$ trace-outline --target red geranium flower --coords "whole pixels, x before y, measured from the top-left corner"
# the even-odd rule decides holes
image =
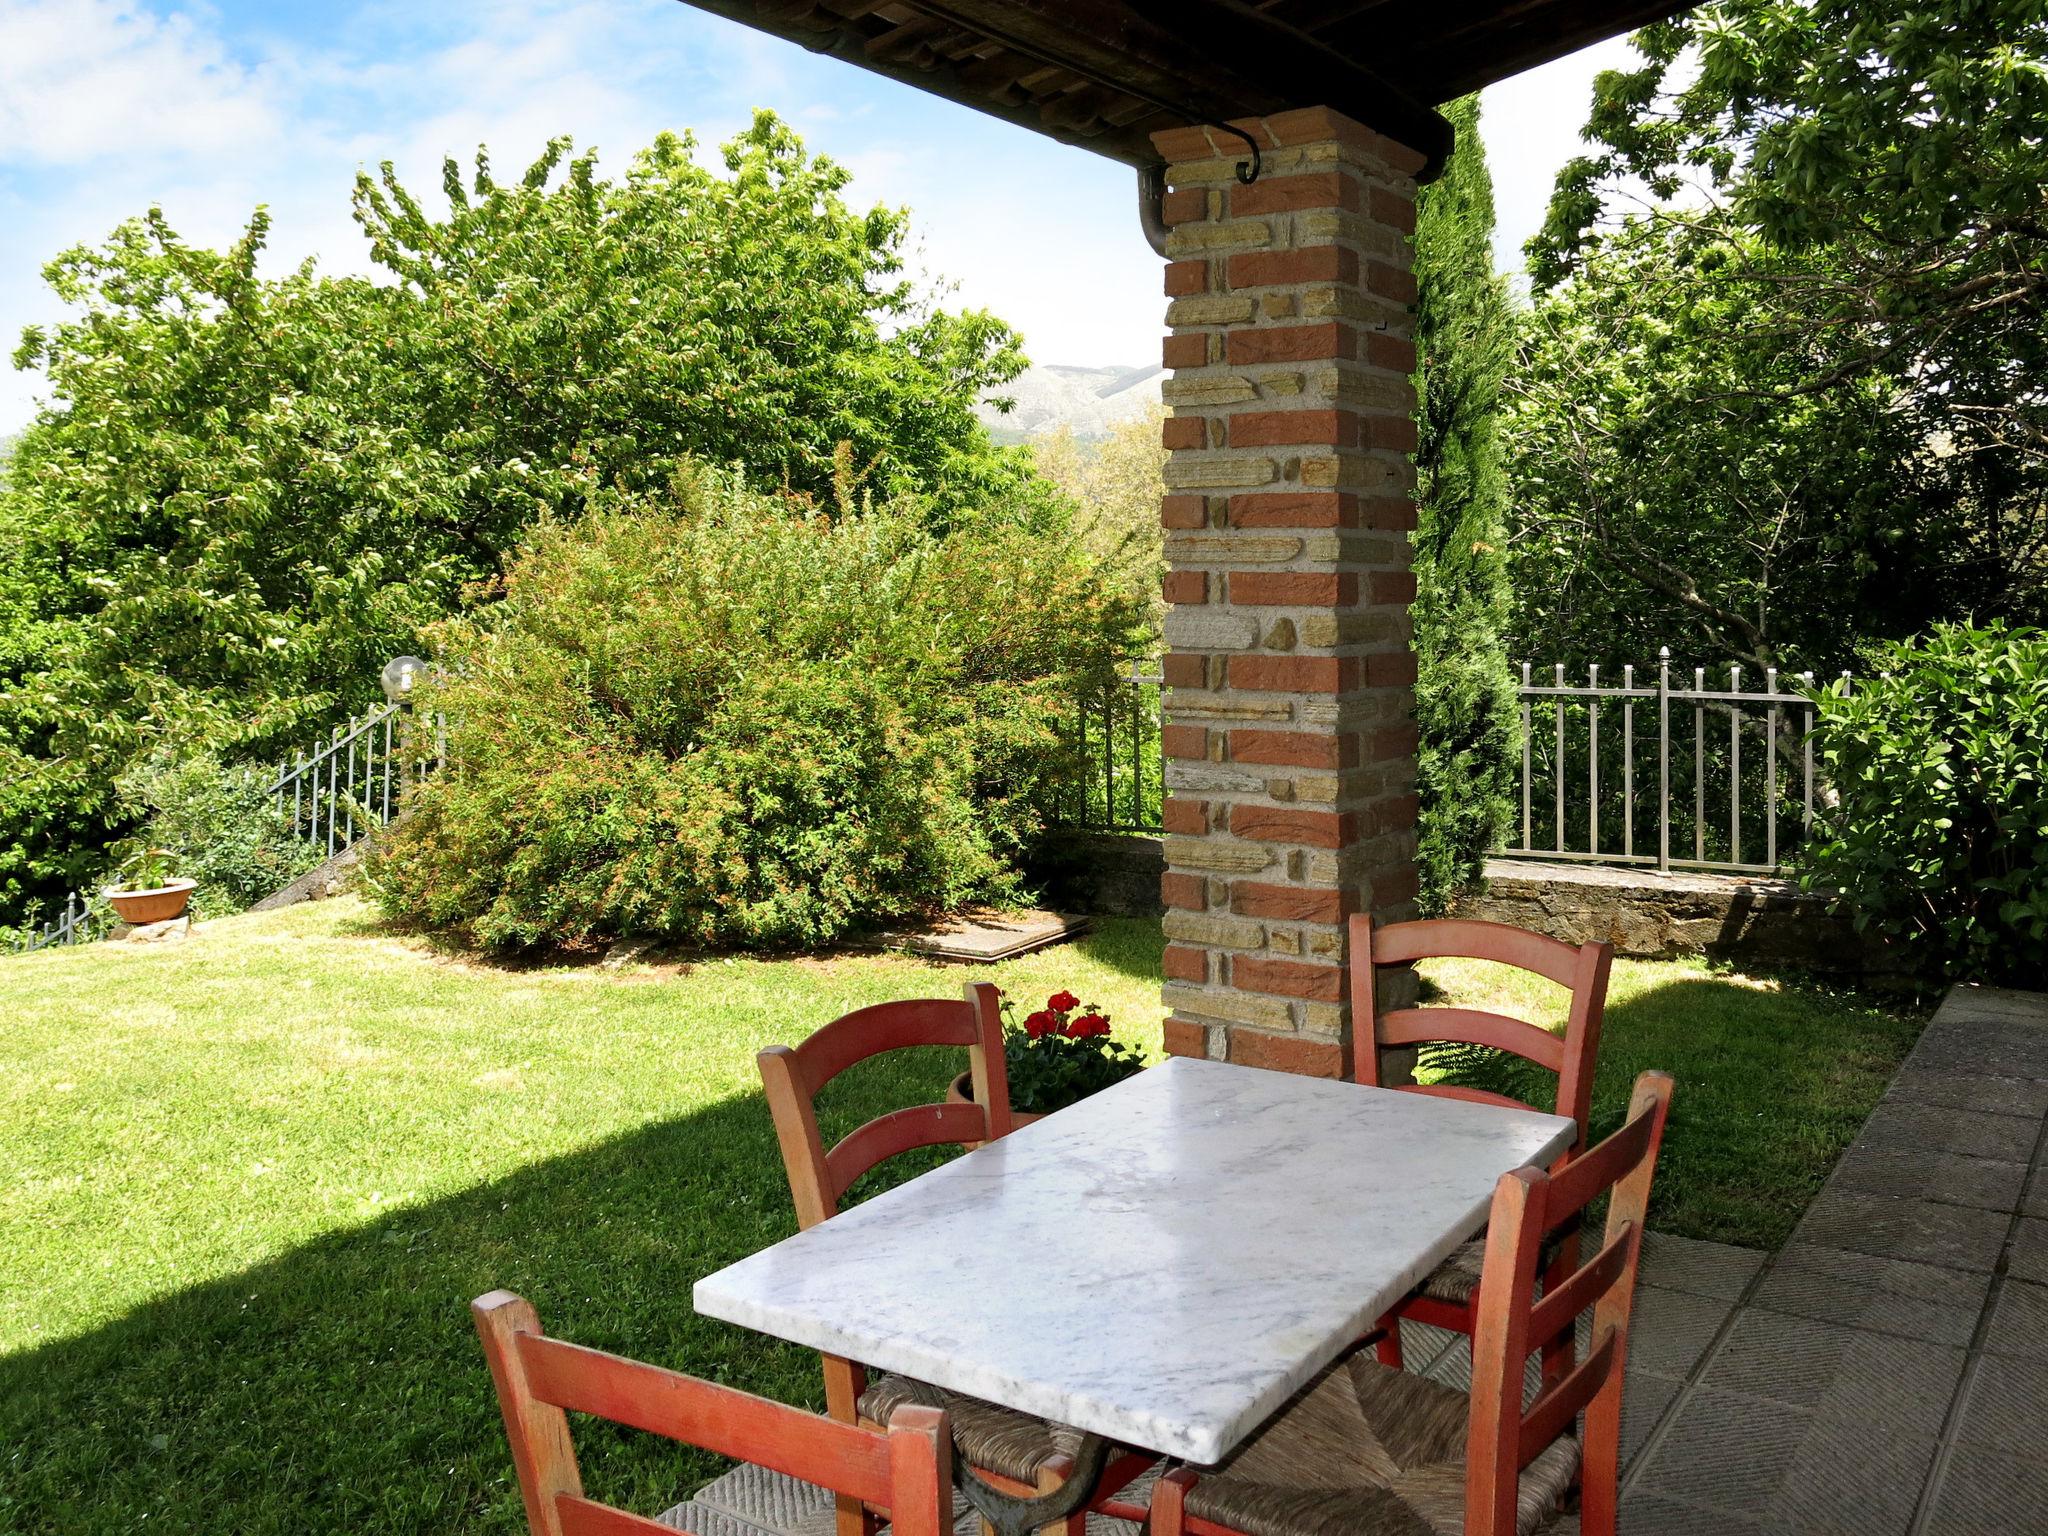
[[[1051,1012],[1039,1011],[1028,1016],[1023,1023],[1028,1038],[1037,1039],[1056,1027],[1057,1021]]]
[[[1073,1020],[1067,1025],[1064,1032],[1070,1038],[1078,1039],[1096,1036],[1107,1036],[1112,1029],[1107,1018],[1097,1013],[1089,1013]]]
[[[1079,1006],[1081,1000],[1069,991],[1061,991],[1049,997],[1047,1001],[1047,1008],[1058,1013],[1064,1013]]]

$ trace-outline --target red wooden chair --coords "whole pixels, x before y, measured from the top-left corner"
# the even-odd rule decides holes
[[[1381,1536],[1426,1531],[1461,1531],[1463,1536],[1533,1536],[1556,1527],[1575,1490],[1583,1536],[1614,1536],[1624,1370],[1644,1217],[1673,1087],[1668,1075],[1645,1072],[1635,1085],[1629,1118],[1621,1130],[1558,1170],[1522,1169],[1502,1176],[1493,1196],[1473,1352],[1473,1387],[1469,1394],[1375,1362],[1361,1347],[1325,1371],[1212,1473],[1177,1469],[1158,1481],[1151,1500],[1152,1536]],[[1537,1299],[1535,1284],[1545,1237],[1574,1223],[1589,1202],[1612,1191],[1602,1247]],[[1592,1341],[1585,1360],[1525,1403],[1527,1362],[1548,1340],[1572,1334],[1579,1315],[1592,1310]]]
[[[856,1010],[824,1025],[797,1047],[771,1046],[757,1056],[801,1227],[806,1229],[835,1215],[846,1191],[864,1174],[890,1158],[916,1149],[950,1145],[972,1147],[1005,1135],[1012,1129],[998,990],[988,983],[970,983],[961,1002],[927,999],[884,1003]],[[974,1103],[917,1105],[889,1112],[853,1131],[827,1151],[818,1124],[814,1099],[827,1082],[849,1067],[890,1050],[923,1046],[959,1046],[968,1051]],[[1044,1420],[942,1389],[957,1446],[970,1465],[997,1487],[1020,1494],[1057,1488],[1072,1468],[1071,1446]],[[900,1376],[884,1375],[871,1384],[861,1364],[828,1355],[823,1357],[828,1412],[841,1422],[888,1423],[902,1404],[917,1400],[924,1389]],[[1094,1508],[1142,1519],[1143,1509],[1119,1504],[1111,1496],[1152,1460],[1120,1455],[1106,1471]],[[838,1536],[872,1536],[875,1518],[856,1499],[839,1499]],[[1073,1536],[1080,1536],[1083,1514],[1070,1519]]]
[[[1603,942],[1574,946],[1547,936],[1496,923],[1464,920],[1431,920],[1376,926],[1368,915],[1350,919],[1350,987],[1360,1043],[1355,1055],[1357,1080],[1380,1085],[1379,1048],[1449,1042],[1498,1048],[1558,1074],[1554,1103],[1534,1106],[1474,1087],[1399,1085],[1403,1090],[1513,1107],[1539,1107],[1577,1121],[1578,1137],[1559,1165],[1584,1147],[1613,946]],[[1380,1010],[1376,980],[1381,970],[1431,958],[1464,958],[1503,963],[1538,974],[1571,990],[1567,1029],[1562,1037],[1525,1021],[1487,1011],[1440,1007]],[[1402,1363],[1398,1319],[1403,1317],[1472,1335],[1486,1240],[1483,1235],[1454,1252],[1382,1326],[1378,1358],[1394,1368]],[[1577,1251],[1572,1233],[1564,1232],[1546,1257],[1546,1270],[1574,1265]],[[1553,1374],[1568,1365],[1571,1342],[1567,1336],[1545,1361]]]
[[[588,1414],[763,1466],[889,1509],[901,1536],[953,1536],[951,1443],[944,1413],[918,1404],[898,1409],[886,1431],[840,1423],[719,1385],[545,1336],[531,1303],[502,1289],[478,1298],[471,1306],[498,1394],[532,1536],[674,1536],[678,1527],[585,1498],[567,1414]]]

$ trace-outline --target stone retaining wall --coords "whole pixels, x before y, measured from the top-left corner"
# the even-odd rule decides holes
[[[1848,918],[1829,912],[1829,900],[1782,878],[1495,858],[1486,865],[1486,887],[1461,901],[1458,913],[1543,932],[1574,943],[1606,939],[1622,955],[1649,959],[1700,954],[1747,965],[1794,968],[1824,973],[1882,975],[1899,973],[1901,966],[1879,941],[1857,934]]]

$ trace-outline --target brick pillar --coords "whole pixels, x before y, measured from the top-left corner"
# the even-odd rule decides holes
[[[1265,148],[1260,179],[1239,184],[1240,140],[1211,128],[1179,129],[1154,136],[1168,167],[1166,398],[1166,640],[1166,1041],[1169,1051],[1327,1076],[1350,1075],[1353,1043],[1345,985],[1345,919],[1362,910],[1392,921],[1413,915],[1416,799],[1409,531],[1413,530],[1413,178],[1424,157],[1324,108],[1240,122]]]

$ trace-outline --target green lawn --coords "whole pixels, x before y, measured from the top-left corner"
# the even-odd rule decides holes
[[[340,901],[228,921],[181,949],[94,948],[0,960],[0,1152],[10,1173],[0,1188],[0,1531],[428,1532],[520,1530],[510,1467],[463,1304],[494,1284],[521,1289],[564,1334],[790,1398],[816,1401],[815,1358],[690,1313],[690,1282],[794,1227],[751,1055],[848,1008],[894,996],[951,994],[965,975],[883,955],[651,968],[510,970],[468,964],[378,931],[357,903]],[[1841,998],[1717,977],[1694,965],[1617,965],[1600,1097],[1607,1113],[1640,1064],[1666,1065],[1681,1081],[1658,1224],[1698,1235],[1776,1242],[1871,1103],[1916,1026]],[[1158,924],[1108,921],[1085,943],[994,968],[994,979],[1027,1000],[1064,985],[1108,1007],[1128,1036],[1157,1049]],[[636,1437],[583,1435],[598,1491],[650,1510],[686,1491],[707,1467]],[[897,1102],[935,1096],[958,1063],[931,1051],[848,1073],[828,1100],[828,1135]],[[1457,994],[1477,976],[1439,967],[1436,979]]]

